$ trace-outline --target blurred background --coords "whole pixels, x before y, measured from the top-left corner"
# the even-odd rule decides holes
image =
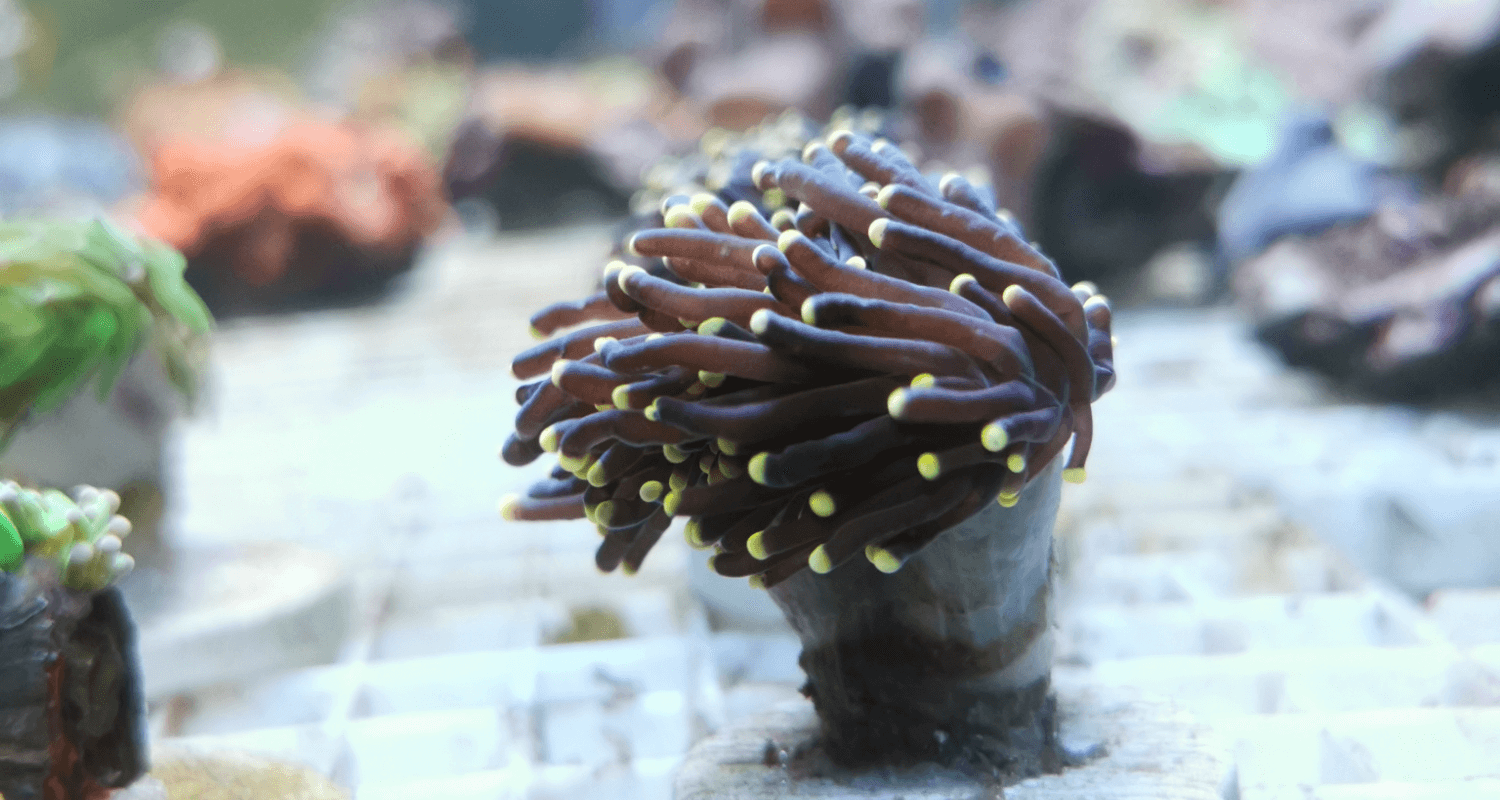
[[[185,254],[188,280],[215,314],[204,403],[182,414],[148,354],[104,402],[87,395],[30,422],[0,460],[0,472],[63,486],[87,481],[122,491],[138,568],[123,587],[140,623],[152,735],[160,753],[254,753],[322,775],[354,798],[663,798],[688,747],[724,724],[796,694],[798,644],[764,594],[707,573],[699,555],[670,533],[635,577],[597,573],[590,524],[502,522],[494,504],[542,474],[504,466],[496,455],[516,412],[510,358],[529,345],[529,314],[592,289],[621,224],[707,140],[800,112],[815,120],[874,113],[929,171],[958,170],[983,181],[1070,281],[1094,280],[1115,303],[1119,386],[1101,401],[1089,484],[1066,489],[1059,531],[1059,684],[1101,682],[1170,695],[1221,730],[1234,747],[1240,798],[1500,797],[1500,88],[1500,0],[261,0],[0,0],[0,216],[66,218],[106,215]]]

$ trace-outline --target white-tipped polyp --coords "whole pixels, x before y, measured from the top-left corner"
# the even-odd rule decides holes
[[[754,313],[750,319],[750,327],[752,332],[759,336],[764,334],[769,329],[769,320],[772,313],[769,309],[759,309]]]
[[[635,265],[627,265],[616,274],[616,281],[621,290],[625,292],[627,284],[631,277],[637,274],[649,274],[646,270],[639,266]]]
[[[761,187],[766,171],[771,167],[771,163],[767,160],[759,160],[752,167],[751,174],[752,182],[757,188]]]
[[[782,232],[778,237],[777,246],[780,251],[784,252],[795,242],[800,238],[804,237],[803,233],[795,228],[791,228]]]
[[[954,181],[962,179],[962,176],[956,172],[947,172],[941,179],[939,183],[939,192],[946,195],[950,187]]]
[[[891,199],[897,191],[897,184],[890,184],[879,190],[875,198],[878,205],[882,208],[888,208]]]
[[[729,208],[727,214],[728,221],[733,225],[744,219],[757,212],[755,206],[747,201],[742,200],[734,202]]]
[[[957,275],[950,283],[949,292],[955,294],[960,294],[963,287],[971,283],[977,283],[977,279],[972,274],[965,273]]]
[[[888,398],[888,411],[891,417],[897,420],[901,419],[904,412],[904,408],[907,401],[907,390],[903,388],[897,388],[891,392]]]
[[[106,532],[115,536],[122,538],[129,535],[133,529],[132,523],[125,517],[116,515],[112,517],[106,525]]]
[[[68,563],[71,565],[79,566],[91,561],[95,553],[95,549],[91,544],[84,542],[79,542],[72,545],[69,551],[68,558]]]
[[[812,325],[816,325],[816,311],[815,296],[809,296],[801,306],[800,311],[802,320],[805,324]]]
[[[890,220],[885,218],[881,218],[873,221],[870,225],[868,231],[868,236],[871,241],[877,248],[881,247],[882,241]]]

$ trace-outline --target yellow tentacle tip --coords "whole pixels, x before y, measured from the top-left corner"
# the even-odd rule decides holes
[[[608,476],[603,467],[603,463],[599,462],[590,466],[587,472],[586,479],[591,486],[597,487],[601,487],[608,483]]]
[[[661,481],[652,480],[642,484],[638,492],[639,498],[645,502],[655,502],[662,497],[665,492],[665,488]]]
[[[584,471],[590,464],[590,460],[588,456],[580,456],[576,457],[563,454],[558,454],[558,463],[564,469],[581,477],[585,477]]]
[[[616,283],[622,291],[628,291],[628,283],[637,275],[649,275],[645,269],[635,265],[627,265],[616,273]]]
[[[637,247],[637,240],[640,234],[638,233],[631,236],[626,243],[625,249],[628,254],[635,257],[641,257],[641,254]],[[606,265],[606,271],[608,271],[610,265]],[[621,262],[611,262],[611,265],[615,263]]]
[[[559,359],[553,363],[550,373],[550,381],[556,387],[561,388],[561,383],[562,377],[568,366],[572,362],[568,359]]]
[[[670,228],[696,228],[699,217],[689,205],[675,205],[669,209],[664,216],[664,226]]]
[[[884,209],[888,208],[891,200],[897,190],[897,184],[891,184],[880,189],[875,198],[878,205]]]
[[[550,425],[542,431],[539,437],[539,445],[545,452],[556,453],[559,446],[559,435],[555,425]]]
[[[613,389],[611,393],[611,399],[615,408],[622,410],[630,409],[629,394],[629,384],[620,384]]]
[[[754,163],[751,172],[752,183],[758,187],[761,185],[766,173],[771,167],[771,163],[767,160],[762,159]]]
[[[712,317],[702,322],[698,327],[697,332],[701,335],[706,335],[710,336],[717,335],[724,327],[728,321],[725,317]]]
[[[820,545],[809,555],[808,564],[810,569],[819,574],[826,574],[832,570],[833,566],[824,546]]]
[[[1007,469],[1013,473],[1020,473],[1024,471],[1026,467],[1026,460],[1025,456],[1019,453],[1013,453],[1007,457],[1006,462]]]
[[[626,562],[627,563],[622,563],[620,569],[623,574],[628,577],[636,575],[638,571],[637,568]]]
[[[682,496],[680,492],[673,491],[668,493],[662,500],[662,507],[668,516],[676,516],[678,510],[680,506]]]
[[[765,579],[763,575],[757,574],[749,576],[748,583],[753,589],[766,589],[766,584]]]
[[[883,573],[890,574],[899,570],[903,563],[889,551],[877,546],[872,545],[866,547],[865,554],[868,561],[877,569]]]
[[[720,451],[723,455],[734,456],[738,454],[738,447],[734,442],[722,437],[716,438],[716,444]]]
[[[669,444],[663,444],[662,449],[664,457],[670,462],[676,464],[682,463],[688,459],[689,454],[675,445]]]
[[[918,460],[918,471],[925,479],[930,481],[935,480],[940,477],[942,470],[938,454],[929,452],[921,455]]]
[[[898,420],[902,418],[907,400],[907,389],[902,388],[898,388],[889,393],[887,405],[889,415],[894,419]]]
[[[762,452],[752,457],[748,463],[747,470],[752,480],[756,483],[761,485],[765,485],[767,464],[770,454],[767,452]]]
[[[997,496],[997,501],[1000,506],[1007,508],[1014,507],[1019,502],[1019,494],[1006,493],[1002,492]]]
[[[610,344],[619,342],[617,338],[609,336],[604,336],[598,337],[593,341],[593,348],[595,352],[599,352]]]
[[[696,517],[688,520],[684,527],[684,536],[688,544],[695,549],[704,549],[708,547],[701,537],[701,523]]]
[[[508,494],[501,499],[498,507],[501,518],[507,521],[519,521],[518,511],[521,500],[519,496],[515,494]]]
[[[780,251],[784,252],[795,242],[800,238],[805,238],[804,234],[795,228],[791,228],[782,232],[779,236],[777,242],[777,246]]]
[[[1062,474],[1063,480],[1076,484],[1081,484],[1085,482],[1086,478],[1086,470],[1081,467],[1065,469]]]
[[[881,218],[872,222],[868,229],[868,236],[874,246],[880,249],[885,234],[889,224],[889,220],[885,218]]]
[[[751,331],[758,336],[762,335],[768,330],[772,313],[769,309],[760,309],[753,313],[750,319],[750,323]]]
[[[753,557],[758,560],[766,560],[769,556],[763,542],[763,538],[764,530],[753,534],[747,539],[746,546],[747,551]]]
[[[753,214],[758,213],[754,205],[744,200],[734,202],[729,208],[727,215],[729,221],[731,225],[736,224]]]
[[[606,500],[594,507],[593,521],[597,524],[608,527],[613,520],[614,513],[616,506],[615,502],[611,500]]]
[[[929,373],[922,373],[913,377],[910,383],[910,388],[921,389],[930,388],[936,385],[936,377]]]
[[[535,326],[536,325],[531,325],[528,329],[529,334],[533,339],[542,340],[549,338],[549,335]]]
[[[852,256],[844,262],[849,268],[864,270],[868,269],[868,263],[862,256]]]
[[[1008,308],[1018,302],[1022,291],[1024,291],[1019,285],[1013,284],[1005,288],[1002,293],[1001,300]]]
[[[700,216],[710,207],[715,203],[717,198],[711,193],[697,193],[690,198],[689,207],[694,213]]]
[[[649,420],[655,422],[660,422],[660,413],[656,401],[654,401],[644,409],[644,416]]]
[[[723,384],[727,377],[725,373],[712,372],[700,370],[698,374],[698,378],[701,383],[710,388],[717,387]]]
[[[809,296],[801,306],[800,311],[801,319],[805,324],[815,326],[817,317],[816,310],[815,296]]]
[[[831,494],[826,490],[819,489],[809,497],[809,508],[817,515],[821,517],[831,517],[837,510],[837,503]]]
[[[994,423],[985,426],[981,432],[980,439],[983,446],[991,452],[998,452],[1004,449],[1009,443],[1009,436],[1003,427]]]
[[[969,284],[977,284],[977,280],[972,274],[966,273],[958,274],[950,283],[949,288],[950,293],[956,294],[960,294],[963,288]]]
[[[683,491],[689,484],[689,477],[687,473],[679,470],[674,470],[669,476],[667,485],[670,491],[677,492]]]

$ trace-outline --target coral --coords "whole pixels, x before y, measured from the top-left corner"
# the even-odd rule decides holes
[[[112,491],[81,485],[72,497],[53,489],[39,491],[23,488],[10,481],[0,482],[0,569],[15,573],[31,562],[48,563],[57,570],[62,585],[81,592],[97,592],[114,583],[133,568],[133,557],[121,552],[122,539],[131,532],[131,522],[117,513],[121,498]]]
[[[392,273],[409,265],[416,246],[437,228],[446,210],[437,176],[426,154],[397,132],[383,127],[322,119],[293,100],[229,81],[182,94],[178,102],[200,105],[201,120],[186,119],[183,132],[151,124],[139,133],[154,187],[134,212],[142,228],[181,250],[190,260],[189,278],[204,285],[232,279],[251,289],[285,283],[295,291],[312,291],[346,279],[342,272]],[[136,100],[134,114],[139,118],[176,97],[168,90]],[[224,269],[233,275],[207,275]]]
[[[206,334],[213,323],[196,294],[183,281],[183,257],[159,242],[136,238],[103,219],[87,222],[27,220],[0,222],[0,435],[0,445],[30,413],[43,413],[55,409],[94,376],[101,398],[106,397],[130,358],[147,343],[161,357],[170,380],[190,400],[198,385]]]
[[[511,520],[590,518],[605,538],[595,557],[601,570],[636,569],[674,517],[687,517],[686,535],[696,547],[716,547],[713,569],[769,587],[808,567],[821,574],[861,556],[889,573],[939,535],[997,499],[1005,506],[1073,440],[1064,476],[1081,482],[1092,433],[1091,403],[1113,384],[1109,304],[1087,284],[1068,288],[1050,261],[1024,241],[983,190],[956,174],[927,177],[894,144],[843,128],[821,135],[788,116],[740,138],[720,136],[705,141],[706,158],[665,165],[655,180],[696,178],[697,187],[664,198],[660,214],[628,238],[621,258],[604,268],[602,291],[579,303],[558,304],[535,315],[531,324],[543,336],[582,322],[606,321],[556,336],[516,358],[512,369],[522,380],[550,374],[519,389],[516,429],[501,455],[515,465],[555,451],[560,466],[523,496],[506,498],[501,513]]]

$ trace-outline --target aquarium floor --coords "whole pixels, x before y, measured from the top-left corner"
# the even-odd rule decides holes
[[[312,548],[337,558],[352,586],[354,617],[337,661],[152,698],[154,736],[184,748],[253,750],[308,764],[350,787],[358,798],[668,798],[673,770],[691,744],[724,723],[784,700],[799,682],[796,639],[773,624],[712,629],[688,578],[699,555],[669,533],[636,577],[597,574],[591,563],[598,536],[585,524],[504,524],[495,501],[541,473],[505,467],[496,455],[514,412],[510,356],[530,344],[524,317],[539,305],[585,292],[607,244],[607,230],[588,228],[437,245],[394,296],[368,307],[231,321],[216,335],[213,402],[173,434],[171,492],[176,542],[186,548],[242,548],[274,541]],[[1059,683],[1132,687],[1169,697],[1222,732],[1237,758],[1240,798],[1500,797],[1500,591],[1500,542],[1490,521],[1500,517],[1500,429],[1472,415],[1387,408],[1336,398],[1314,381],[1286,374],[1245,338],[1237,317],[1221,310],[1118,313],[1120,385],[1099,404],[1089,483],[1066,490],[1059,528]]]

